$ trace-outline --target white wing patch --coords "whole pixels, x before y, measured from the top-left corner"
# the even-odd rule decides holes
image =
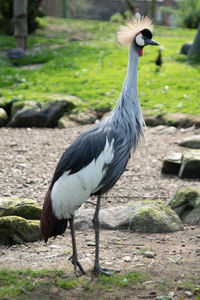
[[[107,137],[105,147],[97,159],[93,159],[91,163],[76,173],[69,175],[70,171],[64,172],[62,176],[54,183],[51,193],[51,197],[53,210],[55,214],[58,219],[69,219],[74,215],[74,211],[80,207],[82,203],[86,201],[90,195],[96,191],[102,179],[106,172],[105,165],[111,163],[114,156],[114,152],[113,148],[114,138],[109,145]]]

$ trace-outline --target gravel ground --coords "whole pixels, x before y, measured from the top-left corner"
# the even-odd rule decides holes
[[[0,128],[0,135],[0,196],[13,196],[34,199],[42,204],[45,193],[52,178],[55,167],[63,151],[87,126],[80,126],[68,129],[18,129]],[[184,186],[199,187],[199,180],[181,180],[174,176],[161,176],[161,170],[163,158],[174,152],[184,152],[188,150],[177,145],[177,142],[183,138],[192,134],[197,134],[200,132],[191,128],[185,130],[181,130],[170,127],[159,126],[154,128],[147,128],[145,134],[145,139],[142,143],[134,156],[130,161],[122,177],[112,189],[105,197],[103,205],[109,205],[113,203],[124,202],[132,200],[136,201],[143,199],[158,199],[167,200],[180,188]]]

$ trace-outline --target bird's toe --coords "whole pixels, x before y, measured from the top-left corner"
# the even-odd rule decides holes
[[[77,258],[72,256],[71,258],[70,256],[70,261],[71,259],[73,266],[74,264],[74,271],[76,276],[79,277],[80,275],[78,271],[78,267],[79,269],[80,270],[82,274],[86,274],[85,270],[84,269],[80,263]]]
[[[94,265],[94,273],[97,274],[102,274],[108,276],[110,276],[112,272],[117,272],[117,273],[121,271],[120,269],[113,269],[102,267],[99,266],[101,265]]]

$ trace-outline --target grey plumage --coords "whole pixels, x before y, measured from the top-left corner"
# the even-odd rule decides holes
[[[96,209],[93,221],[95,228],[95,236],[96,246],[94,271],[106,274],[105,269],[100,267],[99,262],[99,221],[98,217],[101,199],[101,195],[109,190],[113,186],[123,173],[132,152],[136,150],[139,141],[143,134],[144,123],[140,105],[138,98],[138,64],[139,58],[145,45],[158,45],[158,43],[152,40],[152,35],[148,27],[138,33],[134,31],[132,25],[126,32],[126,39],[123,39],[123,43],[131,42],[129,50],[129,58],[127,74],[123,84],[121,93],[116,105],[110,114],[102,121],[80,135],[64,152],[57,166],[48,192],[44,202],[41,219],[41,232],[46,242],[49,237],[61,234],[65,231],[68,220],[71,228],[73,250],[72,261],[76,275],[78,275],[77,266],[83,274],[85,272],[79,262],[77,256],[74,226],[74,211],[91,195],[97,195],[98,197]],[[144,19],[134,21],[133,25],[138,22],[139,28],[142,28],[142,20],[151,28],[149,18],[142,18]],[[129,33],[137,35],[130,38]],[[121,31],[120,38],[124,37]],[[122,26],[120,30],[124,30]]]
[[[113,138],[114,140],[114,157],[112,162],[106,167],[107,171],[105,176],[100,183],[100,188],[96,190],[95,194],[107,192],[112,187],[122,174],[125,168],[131,153],[131,149],[136,150],[140,137],[143,136],[143,127],[144,123],[138,98],[137,79],[137,73],[139,56],[137,52],[136,45],[132,44],[129,51],[129,61],[127,75],[122,88],[121,94],[115,107],[111,113],[102,121],[93,127],[83,133],[67,148],[60,160],[55,171],[55,172],[51,186],[62,175],[64,171],[70,170],[70,174],[72,174],[87,166],[92,160],[97,158],[104,149],[107,137],[110,144]]]

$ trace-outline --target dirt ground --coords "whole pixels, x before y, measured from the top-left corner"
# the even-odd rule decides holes
[[[167,295],[171,292],[175,299],[191,299],[195,297],[189,294],[191,287],[200,287],[200,226],[185,226],[185,230],[176,233],[160,234],[144,234],[125,231],[114,231],[102,230],[100,238],[100,254],[102,266],[120,268],[122,272],[139,271],[146,272],[151,275],[151,279],[145,283],[146,288],[135,291],[128,299],[153,299],[157,296],[163,294]],[[89,126],[81,126],[68,129],[18,129],[0,128],[0,196],[13,196],[34,199],[41,205],[59,158],[63,151],[72,141],[78,135]],[[161,170],[163,158],[174,152],[185,152],[189,150],[178,146],[177,142],[188,136],[195,134],[200,134],[200,130],[190,129],[176,129],[172,127],[159,126],[154,128],[145,128],[145,138],[134,156],[130,161],[122,177],[109,193],[103,198],[102,206],[109,207],[129,202],[145,199],[160,199],[167,202],[179,188],[187,186],[199,188],[199,180],[182,180],[174,176],[161,176]],[[40,269],[45,268],[55,268],[64,270],[68,274],[73,274],[73,267],[68,259],[71,254],[71,237],[68,229],[64,235],[49,241],[47,246],[41,241],[18,246],[0,247],[0,269],[9,268],[13,269],[24,268]],[[92,229],[88,231],[77,231],[77,244],[80,261],[89,275],[92,268],[94,259],[94,233]],[[85,208],[93,206],[95,199],[89,199],[90,201],[84,204]],[[146,250],[151,252],[150,258],[144,255]],[[111,294],[106,299],[114,299]]]

